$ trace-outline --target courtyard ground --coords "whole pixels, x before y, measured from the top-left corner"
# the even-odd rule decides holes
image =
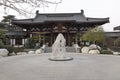
[[[112,55],[94,55],[75,53],[70,53],[65,56],[69,56],[74,58],[74,59],[70,61],[52,61],[48,60],[50,53],[47,53],[43,54],[32,54],[16,56],[1,58],[0,61],[0,80],[120,80],[120,56]]]

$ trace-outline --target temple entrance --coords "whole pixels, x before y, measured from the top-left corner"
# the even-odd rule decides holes
[[[97,26],[102,25],[109,22],[109,18],[92,18],[86,17],[83,10],[81,10],[81,13],[61,13],[57,14],[55,13],[39,14],[38,10],[36,13],[36,16],[34,18],[26,19],[13,19],[11,20],[11,24],[21,27],[22,29],[26,29],[26,31],[28,34],[28,35],[34,32],[39,33],[37,34],[38,36],[38,41],[40,44],[41,45],[46,44],[46,43],[50,46],[52,46],[53,42],[55,41],[56,37],[58,34],[58,33],[62,33],[64,36],[66,40],[66,46],[73,46],[71,45],[79,41],[77,39],[76,37],[76,34],[79,32],[84,32],[88,30],[89,28],[93,28]],[[33,35],[32,37],[34,37]]]
[[[74,38],[75,34],[71,33],[73,34],[63,33],[62,33],[64,37],[66,40],[66,46],[72,46],[73,43],[75,43],[75,36]],[[46,42],[49,46],[53,46],[52,45],[56,39],[56,38],[59,33],[54,33],[52,34],[46,34],[45,37],[45,44]]]
[[[40,32],[32,32],[31,36],[34,40],[36,44],[36,46],[43,46],[41,45],[45,44],[45,34]]]

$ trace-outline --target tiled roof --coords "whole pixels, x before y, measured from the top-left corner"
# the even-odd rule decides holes
[[[95,24],[99,23],[98,24],[100,23],[101,25],[109,22],[109,18],[91,18],[87,17],[84,15],[84,11],[82,10],[81,9],[81,13],[45,13],[41,14],[37,12],[35,18],[29,19],[17,19],[19,20],[16,19],[12,20],[12,23],[16,25],[20,25],[21,24],[25,25],[36,24],[44,24],[46,22],[74,22],[79,24],[80,23],[97,23]]]

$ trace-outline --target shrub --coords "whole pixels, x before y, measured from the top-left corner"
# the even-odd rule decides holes
[[[0,48],[3,48],[4,45],[1,39],[0,41]]]
[[[102,48],[102,50],[107,50],[108,49],[106,45],[105,44]]]
[[[12,52],[18,53],[16,52],[23,52],[24,50],[24,48],[17,48],[12,46],[8,46],[4,45],[6,46],[1,47],[7,49],[9,51],[8,55],[9,57]]]
[[[23,47],[19,48],[15,48],[14,46],[14,51],[15,53],[19,52],[23,52],[24,50],[24,48]]]
[[[100,54],[113,54],[113,52],[109,50],[102,50],[101,49]]]
[[[30,38],[26,41],[25,46],[25,48],[34,48],[35,46],[35,41],[31,38]]]
[[[10,53],[12,53],[14,51],[14,47],[10,46],[4,46],[3,48],[7,49],[9,52]]]

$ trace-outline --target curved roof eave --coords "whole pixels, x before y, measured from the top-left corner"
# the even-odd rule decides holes
[[[120,30],[120,26],[116,26],[118,27],[114,27],[114,30]]]

